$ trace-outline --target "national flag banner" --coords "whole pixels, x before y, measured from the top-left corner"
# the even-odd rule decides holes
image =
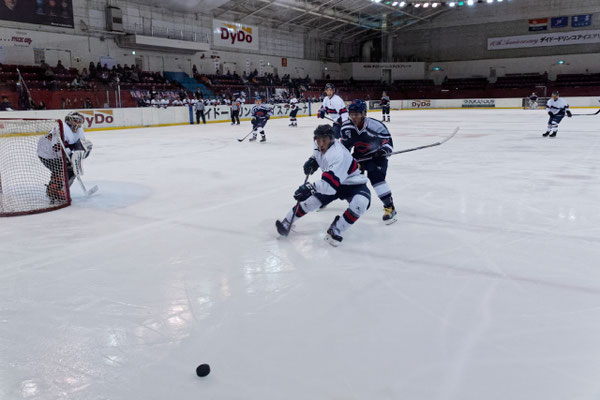
[[[547,30],[548,28],[548,18],[545,18],[541,19],[530,19],[529,22],[529,31],[536,31]]]
[[[562,17],[555,17],[551,18],[551,28],[560,28],[567,27],[568,25],[569,18],[568,16],[564,16]]]
[[[592,14],[587,14],[583,15],[579,15],[573,16],[571,18],[571,26],[573,27],[577,27],[590,26],[592,22]]]

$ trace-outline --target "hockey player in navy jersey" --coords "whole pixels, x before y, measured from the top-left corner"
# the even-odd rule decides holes
[[[320,168],[322,172],[321,179],[313,183],[308,182],[299,187],[294,194],[294,199],[298,201],[297,205],[290,210],[282,221],[276,221],[277,231],[285,237],[289,233],[291,221],[302,217],[307,213],[315,210],[337,199],[342,199],[348,201],[349,205],[341,217],[337,215],[328,229],[325,239],[333,246],[338,246],[343,239],[341,234],[354,224],[370,205],[370,192],[366,184],[367,178],[359,172],[357,163],[352,157],[349,151],[335,138],[333,128],[329,125],[319,125],[314,132],[314,153],[303,165],[304,172],[307,176],[312,174]]]
[[[382,121],[386,123],[386,115],[387,117],[387,122],[390,122],[390,100],[389,95],[388,97],[385,91],[382,93],[382,97],[380,101],[380,102],[382,109]]]
[[[326,115],[334,121],[333,127],[336,140],[340,138],[340,132],[342,124],[348,119],[348,112],[345,104],[341,97],[335,94],[335,86],[328,82],[325,86],[325,92],[326,96],[323,100],[322,105],[317,114],[317,118],[325,118]]]
[[[546,107],[546,111],[548,112],[549,118],[547,127],[547,131],[542,135],[545,137],[549,136],[552,137],[556,137],[558,126],[566,114],[569,117],[573,117],[569,109],[569,104],[567,104],[565,100],[559,97],[559,92],[555,90],[552,94],[552,98],[547,102]]]
[[[261,96],[257,96],[255,100],[256,105],[252,108],[251,113],[252,118],[251,123],[253,127],[252,138],[249,139],[249,141],[255,141],[257,138],[257,133],[260,132],[261,136],[260,142],[266,142],[266,136],[264,131],[264,127],[269,119],[273,114],[272,109],[266,105],[262,104]]]
[[[349,150],[354,147],[353,157],[359,161],[360,169],[366,173],[371,184],[384,206],[383,222],[389,224],[396,222],[396,212],[393,201],[391,189],[385,179],[388,165],[388,156],[393,150],[392,138],[386,126],[381,122],[375,119],[366,117],[367,111],[366,103],[362,100],[355,100],[348,106],[350,119],[343,124],[341,132],[341,143]],[[365,158],[369,160],[360,161]]]

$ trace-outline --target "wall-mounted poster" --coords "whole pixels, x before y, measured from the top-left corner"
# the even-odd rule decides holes
[[[73,7],[72,0],[0,0],[0,20],[64,27],[74,28],[73,15]]]

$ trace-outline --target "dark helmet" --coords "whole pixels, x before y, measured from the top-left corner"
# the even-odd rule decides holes
[[[315,129],[314,134],[314,138],[315,140],[320,137],[329,136],[334,140],[335,136],[332,126],[325,124],[322,125],[320,125]]]
[[[333,89],[331,90],[335,91],[335,86],[331,83],[327,83],[325,86],[325,90],[329,89]]]
[[[367,106],[364,100],[357,99],[352,101],[352,102],[348,107],[348,112],[351,113],[360,113],[366,115],[367,110]]]
[[[255,98],[255,102],[257,100],[261,100],[262,102],[261,96],[256,96]]]
[[[552,93],[552,96],[556,96],[554,95],[558,96],[560,95],[558,90],[554,90]]]

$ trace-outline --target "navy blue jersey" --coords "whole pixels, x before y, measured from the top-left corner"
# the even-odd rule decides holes
[[[256,105],[252,108],[251,113],[252,117],[256,118],[258,120],[266,120],[270,118],[273,114],[272,109],[269,107],[263,104],[259,105]]]
[[[383,106],[389,106],[390,102],[390,100],[389,96],[383,96],[381,99],[380,104]]]
[[[351,120],[347,120],[341,127],[341,142],[349,150],[354,147],[353,156],[358,159],[369,156],[381,149],[388,153],[393,152],[393,143],[392,138],[386,126],[381,122],[372,118],[366,117],[362,130],[359,130],[357,126],[353,124]]]

